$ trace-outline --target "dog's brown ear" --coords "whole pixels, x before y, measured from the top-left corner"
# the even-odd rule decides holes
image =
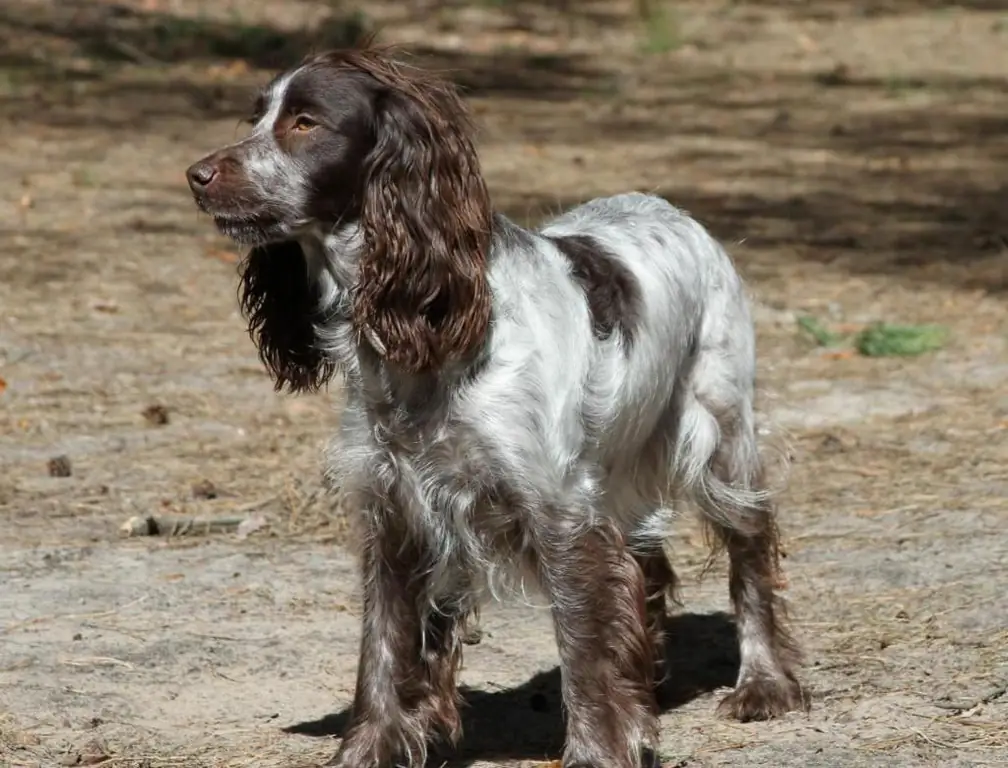
[[[273,379],[276,391],[301,392],[319,390],[335,374],[335,363],[318,348],[315,327],[318,317],[320,298],[318,291],[310,282],[304,253],[296,241],[269,244],[253,248],[242,263],[239,291],[240,306],[247,320],[249,333],[258,348],[260,358]]]
[[[462,100],[451,85],[384,61],[372,73],[382,86],[376,101],[376,144],[365,163],[361,224],[365,247],[355,294],[354,317],[356,328],[385,360],[412,373],[427,371],[475,352],[484,343],[492,304],[486,275],[492,216],[490,200],[473,143],[471,123]]]

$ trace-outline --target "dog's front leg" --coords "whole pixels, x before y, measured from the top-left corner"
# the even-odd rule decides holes
[[[426,573],[430,564],[424,548],[412,540],[401,521],[385,510],[373,515],[362,547],[363,616],[359,663],[351,723],[337,754],[326,765],[342,768],[389,768],[401,766],[421,768],[426,762],[429,733],[433,726],[454,742],[461,730],[457,706],[456,672],[461,660],[462,617],[451,611],[429,608]]]
[[[642,569],[628,549],[620,532],[606,521],[587,526],[574,520],[564,522],[552,517],[538,528],[536,552],[543,584],[551,602],[561,664],[563,696],[567,714],[567,734],[563,768],[639,768],[656,745],[658,725],[654,687],[654,651],[647,623],[646,594]]]

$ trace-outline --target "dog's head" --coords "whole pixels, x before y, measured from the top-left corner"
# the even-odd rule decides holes
[[[377,48],[365,47],[316,55],[274,78],[256,99],[250,135],[203,158],[187,169],[188,182],[198,207],[212,216],[219,229],[236,242],[260,249],[301,238],[308,232],[329,231],[341,224],[359,225],[363,245],[354,292],[354,323],[372,339],[381,357],[415,373],[473,352],[482,342],[489,324],[490,302],[486,271],[492,216],[488,193],[479,167],[468,112],[452,84],[399,63]]]
[[[376,136],[375,107],[380,98],[376,82],[364,70],[344,65],[334,57],[311,60],[274,78],[257,96],[249,121],[252,129],[246,137],[214,152],[190,166],[186,175],[195,200],[200,209],[211,215],[222,232],[239,243],[256,246],[291,239],[309,225],[333,223],[358,213],[366,160],[374,148]]]

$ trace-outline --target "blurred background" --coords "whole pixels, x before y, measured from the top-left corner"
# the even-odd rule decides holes
[[[498,207],[527,225],[593,196],[634,189],[656,192],[692,213],[728,244],[753,293],[760,347],[763,408],[790,436],[795,471],[782,507],[790,598],[809,657],[815,708],[810,718],[747,727],[713,721],[713,690],[733,682],[734,655],[722,564],[699,582],[706,550],[688,519],[670,545],[684,582],[679,706],[664,716],[666,765],[994,765],[1006,744],[1008,511],[1008,3],[916,0],[550,0],[532,1],[3,0],[0,14],[0,765],[277,766],[325,753],[342,727],[356,662],[357,607],[343,509],[319,492],[320,448],[339,420],[340,392],[295,398],[274,394],[236,310],[236,253],[194,209],[183,175],[188,164],[237,135],[258,86],[311,50],[343,45],[370,31],[462,85],[477,117],[484,170]],[[543,613],[517,607],[488,611],[484,641],[466,657],[472,722],[462,765],[516,766],[559,756],[561,728],[551,632]]]

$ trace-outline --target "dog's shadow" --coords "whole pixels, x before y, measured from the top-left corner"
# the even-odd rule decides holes
[[[559,667],[538,674],[519,687],[500,691],[485,691],[463,687],[461,692],[465,703],[462,709],[464,736],[457,750],[450,752],[434,750],[429,765],[464,768],[479,760],[541,760],[558,758],[563,749],[564,734]],[[661,695],[663,712],[680,707],[697,697],[721,687],[734,685],[739,665],[739,659],[734,620],[726,613],[680,614],[670,618],[667,642],[669,673]],[[321,737],[341,736],[349,721],[349,709],[316,720],[298,723],[284,729],[287,733]]]

